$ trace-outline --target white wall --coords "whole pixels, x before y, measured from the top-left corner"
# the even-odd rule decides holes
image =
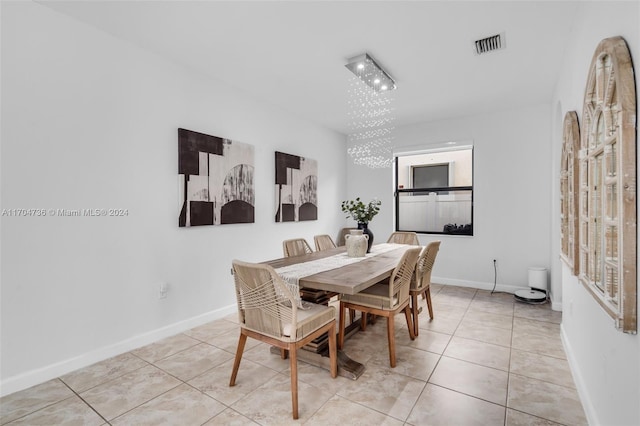
[[[404,156],[398,157],[398,186],[406,188],[414,188],[412,177],[412,166],[419,166],[433,164],[449,164],[449,186],[467,186],[472,185],[473,176],[472,157],[472,153],[469,149],[465,150],[442,152]]]
[[[615,329],[613,321],[602,309],[566,267],[562,267],[563,309],[562,332],[570,363],[583,404],[590,423],[601,425],[640,425],[640,338],[636,335],[625,334]],[[640,2],[586,2],[581,5],[581,10],[572,29],[572,38],[566,49],[565,61],[558,81],[553,103],[563,114],[554,112],[553,160],[554,168],[553,196],[559,199],[559,169],[562,141],[562,122],[558,123],[567,111],[576,111],[582,124],[582,106],[587,76],[594,51],[602,39],[615,36],[623,36],[629,46],[636,73],[636,89],[638,85],[638,70],[640,66]],[[560,254],[559,232],[553,240],[554,257]],[[556,202],[553,215],[554,227],[559,229],[559,207]]]
[[[527,287],[528,268],[532,266],[550,267],[550,200],[549,193],[551,169],[550,159],[550,106],[536,105],[531,107],[403,127],[395,130],[396,144],[398,148],[440,143],[448,141],[472,141],[474,146],[474,236],[420,235],[423,244],[436,239],[443,240],[434,271],[434,281],[490,289],[494,286],[493,258],[498,260],[497,289],[514,291],[517,287]],[[370,169],[348,163],[348,195],[366,200],[378,196],[382,201],[382,211],[369,225],[378,241],[386,240],[394,227],[393,173],[391,169]]]
[[[258,262],[281,256],[281,240],[300,236],[311,240],[316,233],[336,234],[344,221],[340,211],[340,201],[345,198],[345,137],[287,114],[226,85],[190,71],[33,2],[2,2],[2,176],[1,207],[43,209],[128,208],[127,217],[2,217],[1,379],[3,395],[235,311],[233,283],[229,272],[232,258]],[[177,128],[182,127],[255,145],[256,210],[255,223],[178,229]],[[277,150],[318,160],[319,186],[319,221],[275,224],[274,150]],[[158,287],[161,282],[169,283],[168,298],[158,300]]]

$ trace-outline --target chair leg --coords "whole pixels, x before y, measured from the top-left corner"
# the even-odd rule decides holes
[[[297,349],[294,343],[290,345],[289,354],[290,361],[291,379],[292,406],[293,415],[293,419],[298,419],[298,391],[297,368]]]
[[[234,386],[236,379],[242,356],[247,338],[247,336],[241,332],[239,339],[237,348],[229,386]]]
[[[343,304],[343,302],[340,302],[339,309],[339,333],[337,345],[338,349],[342,349],[343,348],[345,333],[345,309],[346,309]]]
[[[389,350],[390,364],[390,368],[395,368],[396,364],[395,342],[394,329],[394,317],[393,313],[389,313],[391,314],[387,317],[387,330]]]
[[[428,310],[429,312],[430,319],[434,319],[432,304],[430,292],[430,288],[427,288],[424,294],[422,295],[426,296]]]
[[[349,309],[349,312],[350,324],[354,322],[355,318],[355,310],[353,309]]]
[[[418,336],[419,331],[418,328],[418,316],[419,312],[418,299],[418,294],[412,293],[411,296],[411,310],[413,323],[414,333],[415,336]]]
[[[361,317],[360,330],[362,331],[366,331],[367,319],[367,314],[366,312],[362,312]]]
[[[337,369],[338,371],[337,359],[336,336],[335,323],[328,331],[329,335],[329,347],[330,367],[331,377],[333,378],[337,377]]]
[[[415,340],[414,325],[411,319],[411,311],[409,306],[407,305],[404,309],[406,319],[410,337],[411,340]]]

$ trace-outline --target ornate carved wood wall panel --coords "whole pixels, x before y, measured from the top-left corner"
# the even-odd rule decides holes
[[[578,217],[577,213],[578,199],[578,155],[580,147],[580,135],[577,112],[573,111],[565,113],[563,129],[563,146],[562,150],[560,182],[561,186],[561,258],[571,268],[574,275],[578,275],[579,258],[578,243]]]
[[[623,38],[613,37],[601,41],[594,54],[590,68],[584,97],[581,141],[579,155],[579,278],[604,309],[616,320],[616,326],[624,332],[633,333],[637,332],[636,223],[636,98],[633,70],[629,50]]]

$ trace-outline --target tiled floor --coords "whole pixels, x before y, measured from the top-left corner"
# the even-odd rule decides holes
[[[300,420],[292,421],[288,361],[272,354],[265,344],[249,339],[234,388],[228,386],[238,335],[235,315],[214,322],[0,399],[0,424],[22,425],[146,425],[242,425],[246,424],[371,425],[578,425],[587,423],[572,378],[559,335],[560,313],[552,311],[548,305],[533,306],[514,302],[513,296],[457,287],[434,285],[432,289],[435,319],[429,322],[426,308],[420,316],[420,334],[414,342],[409,339],[403,314],[396,319],[397,368],[389,368],[385,320],[381,319],[345,342],[345,353],[366,365],[365,373],[356,382],[340,376],[332,380],[328,371],[299,362]]]

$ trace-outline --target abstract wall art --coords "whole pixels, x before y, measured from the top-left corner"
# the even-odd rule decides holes
[[[178,134],[179,212],[179,227],[243,223],[253,223],[255,202],[254,185],[254,146],[219,137],[204,134],[180,128]]]
[[[275,217],[275,222],[283,222],[317,220],[317,161],[294,155],[276,152],[275,157],[276,210]]]

